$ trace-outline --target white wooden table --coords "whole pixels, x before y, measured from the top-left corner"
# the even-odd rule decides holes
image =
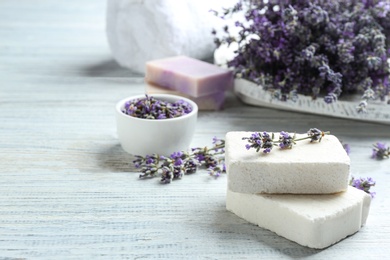
[[[384,259],[390,255],[390,160],[377,161],[370,159],[372,143],[380,141],[390,144],[390,126],[374,124],[246,106],[230,94],[225,110],[218,112],[201,112],[192,146],[209,145],[213,136],[223,138],[226,132],[235,130],[304,131],[311,127],[329,130],[351,146],[351,173],[357,177],[372,176],[377,182],[377,196],[373,201],[367,224],[360,232],[325,250],[315,250],[306,248],[243,221],[225,209],[226,175],[214,180],[204,170],[167,185],[161,185],[158,179],[140,180],[131,163],[133,158],[122,150],[116,137],[114,104],[125,96],[143,93],[142,77],[118,66],[111,57],[105,36],[105,0],[65,1],[33,0],[0,0],[0,259],[138,259],[149,258],[172,259],[356,259]]]

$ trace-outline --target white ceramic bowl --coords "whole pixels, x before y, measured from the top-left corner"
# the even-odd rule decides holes
[[[194,134],[197,120],[198,106],[191,100],[179,96],[164,94],[153,94],[152,97],[165,101],[174,102],[181,99],[189,103],[192,107],[192,111],[188,114],[176,118],[164,119],[143,119],[134,117],[127,115],[122,112],[124,105],[127,101],[145,97],[145,95],[140,95],[128,97],[118,102],[116,106],[116,111],[117,131],[119,140],[123,149],[130,154],[143,156],[155,153],[168,156],[174,152],[184,151],[188,149]]]

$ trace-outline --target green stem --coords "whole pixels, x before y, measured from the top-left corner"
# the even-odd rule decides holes
[[[224,144],[223,144],[219,144],[221,145],[217,145],[211,148],[206,147],[202,148],[194,148],[197,149],[201,150],[204,149],[202,150],[206,149],[208,151],[213,151],[218,150],[226,147],[225,146]],[[197,154],[197,152],[193,153],[190,153],[191,156]],[[218,154],[220,153],[215,153]]]
[[[310,139],[313,137],[311,136],[307,136],[307,137],[300,138],[298,139],[293,140],[295,141],[299,141],[303,140]],[[327,132],[323,132],[322,131],[321,136],[323,136],[331,133],[328,131]]]
[[[308,139],[312,139],[313,136],[309,136],[305,137],[296,139],[293,139],[294,143],[296,141],[300,141]],[[320,135],[322,136],[330,134],[330,132],[328,131],[324,132],[323,131]],[[272,140],[274,144],[275,143],[281,143],[281,141],[279,140]],[[318,134],[317,136],[319,136]]]

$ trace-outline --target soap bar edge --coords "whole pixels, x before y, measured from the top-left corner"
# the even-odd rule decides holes
[[[352,201],[361,205],[353,205],[347,209],[355,211],[355,221],[347,232],[336,238],[330,241],[322,242],[304,241],[302,237],[298,235],[299,236],[294,237],[295,233],[291,236],[288,234],[283,233],[283,230],[279,230],[281,223],[283,226],[284,221],[278,220],[281,222],[274,224],[275,228],[265,227],[264,222],[277,219],[278,216],[270,216],[262,215],[262,209],[257,211],[253,216],[253,210],[256,210],[256,200],[265,203],[272,203],[272,200],[267,201],[266,197],[271,197],[274,195],[259,195],[238,193],[227,190],[226,199],[226,209],[241,218],[253,224],[277,234],[278,235],[295,242],[303,246],[306,246],[311,248],[320,249],[326,248],[358,232],[365,223],[368,215],[371,201],[371,197],[362,191],[352,187],[348,189],[354,193],[359,193],[363,198],[360,202]],[[288,211],[285,217],[290,218],[297,214],[292,211]],[[249,204],[248,208],[251,208],[251,213],[245,213],[245,204]],[[344,214],[348,214],[345,212],[338,212],[339,216],[335,215],[338,217],[345,218]],[[329,229],[322,227],[320,227],[323,233]],[[241,200],[239,200],[230,198],[241,196]],[[308,196],[306,195],[286,195],[289,196]],[[255,218],[257,218],[262,220],[256,222]],[[313,195],[316,196],[330,196],[328,195]],[[263,214],[269,214],[265,210]],[[313,229],[310,233],[315,235],[315,231],[313,234]],[[275,195],[278,196],[287,196],[285,195]],[[280,208],[281,204],[276,206]]]

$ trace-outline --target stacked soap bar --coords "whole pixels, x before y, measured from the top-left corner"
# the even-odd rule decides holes
[[[306,141],[297,142],[291,150],[283,150],[276,147],[268,154],[258,153],[253,149],[248,151],[245,147],[246,141],[241,139],[252,134],[248,132],[229,132],[226,136],[226,152],[225,157],[228,176],[228,187],[226,205],[227,209],[240,217],[302,245],[318,249],[327,247],[356,232],[365,224],[370,206],[371,197],[364,192],[348,186],[349,168],[349,158],[338,139],[331,135],[326,135],[322,138],[321,143]],[[298,139],[306,135],[297,135]],[[276,140],[279,134],[275,133]]]
[[[146,92],[151,94],[156,93],[164,93],[177,94],[188,97],[196,102],[200,109],[216,110],[221,108],[225,98],[225,91],[233,88],[233,75],[232,71],[198,60],[184,56],[179,56],[146,62],[146,72],[145,77],[146,83]]]
[[[257,153],[254,149],[248,150],[245,147],[245,143],[241,138],[252,134],[248,132],[229,132],[226,138],[227,140],[226,161],[229,177],[228,187],[231,191],[243,193],[280,193],[303,194],[313,194],[334,193],[347,190],[348,184],[350,160],[338,139],[335,136],[327,135],[323,137],[320,144],[316,142],[310,143],[310,140],[298,142],[291,150],[285,150],[274,148],[270,154]],[[307,135],[296,134],[297,138],[307,137]],[[275,139],[279,139],[278,133],[274,133]]]
[[[350,187],[346,192],[342,192],[335,194],[313,195],[295,195],[277,194],[267,195],[239,193],[228,190],[226,208],[249,222],[272,231],[279,235],[296,242],[304,246],[320,249],[325,248],[358,231],[365,223],[368,215],[371,197],[363,191]]]

